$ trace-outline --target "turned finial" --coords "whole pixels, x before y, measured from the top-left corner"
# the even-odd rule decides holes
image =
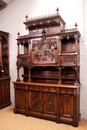
[[[42,30],[43,40],[47,38],[45,36],[46,32],[45,29]]]
[[[17,33],[17,34],[19,38],[20,32]]]
[[[26,20],[28,19],[28,15],[25,16]]]
[[[75,25],[76,30],[78,25],[76,22]]]
[[[59,11],[58,7],[57,6],[57,8],[56,10],[58,15]]]
[[[43,35],[47,34],[46,33],[45,29],[43,29],[42,32]]]

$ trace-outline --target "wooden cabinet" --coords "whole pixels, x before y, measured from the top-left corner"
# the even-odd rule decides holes
[[[11,104],[10,99],[10,83],[9,68],[9,44],[8,43],[9,33],[1,31],[0,32],[0,108],[2,108],[6,106]]]
[[[49,119],[55,121],[59,123],[61,122],[63,123],[67,123],[72,125],[76,127],[78,126],[78,124],[80,117],[80,109],[79,111],[80,103],[80,86],[71,85],[71,86],[67,84],[68,85],[56,84],[46,84],[31,82],[12,82],[14,83],[15,97],[15,107],[14,109],[15,113],[20,113],[24,114],[28,116],[30,115],[42,118]]]
[[[57,122],[62,122],[71,124],[74,126],[78,126],[78,122],[80,118],[80,63],[80,53],[79,49],[80,41],[80,34],[78,30],[77,29],[77,24],[75,24],[75,28],[71,29],[65,29],[65,24],[66,24],[62,17],[59,14],[58,10],[57,8],[57,13],[53,15],[46,16],[41,18],[31,19],[28,20],[28,16],[26,16],[26,20],[24,23],[30,34],[26,35],[20,36],[20,33],[18,33],[17,42],[18,49],[17,56],[17,78],[15,82],[12,83],[14,83],[15,95],[15,112],[23,113],[23,114],[27,115],[31,115],[56,121]]]

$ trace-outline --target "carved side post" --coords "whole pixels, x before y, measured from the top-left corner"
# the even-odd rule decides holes
[[[60,63],[59,70],[59,79],[58,83],[61,84],[61,60],[59,58],[59,65]]]
[[[17,58],[17,80],[15,81],[20,81],[19,74],[19,68],[20,70],[18,58],[19,52],[19,47],[20,43],[18,42],[17,41],[18,49],[17,55],[18,53]]]
[[[74,82],[75,85],[78,84],[78,66],[76,65],[75,69],[76,73],[76,78],[75,76],[76,80],[75,78],[75,84]]]
[[[62,55],[61,44],[62,36],[60,36],[59,39],[59,60],[58,58],[59,66],[59,79],[58,83],[61,84],[61,53]]]
[[[31,54],[30,53],[31,49],[30,38],[28,41],[28,55],[29,55],[28,59],[29,57],[28,62],[29,68],[28,66],[29,73],[28,80],[30,83],[31,79],[31,66],[30,68],[31,61]]]
[[[76,35],[74,36],[75,40],[75,52],[78,53],[78,36]]]
[[[30,40],[28,40],[28,54],[30,57]]]
[[[2,37],[0,35],[0,61],[1,71],[0,69],[1,73],[1,78],[3,76],[3,72],[4,72],[3,68],[2,57]]]
[[[21,68],[17,67],[17,80],[15,81],[20,81],[19,73],[19,69]]]
[[[78,48],[79,50],[78,45],[78,39],[79,41],[78,37],[79,38],[78,34],[76,34],[74,35],[75,41],[75,52],[78,53]],[[77,26],[78,26],[76,22],[75,25],[76,30],[77,30]]]
[[[28,80],[30,83],[31,79],[31,67],[29,65],[29,76]]]
[[[58,39],[58,44],[59,52],[59,56],[61,53],[61,41],[62,37],[61,35]]]
[[[60,116],[59,111],[60,113],[60,104],[59,106],[60,102],[60,98],[59,91],[59,87],[56,89],[57,93],[56,91],[57,97],[57,115],[56,122],[59,123]]]
[[[74,98],[74,105],[73,103],[74,107],[74,116],[73,119],[74,117],[73,125],[74,127],[78,127],[78,120],[79,122],[78,115],[77,104],[78,94],[77,89],[74,89],[74,96],[73,94]]]
[[[76,73],[75,76],[76,74],[75,81],[75,85],[78,84],[79,84],[78,79],[78,68],[79,70],[78,65],[78,55],[77,57],[76,61],[76,65],[75,69]]]
[[[15,84],[14,84],[15,96],[15,104],[14,109],[14,113],[17,113],[17,100],[16,95],[17,91],[16,93],[17,89]]]
[[[19,47],[20,43],[21,42],[17,41],[18,49],[18,53],[17,53],[19,56]],[[20,33],[18,32],[17,34],[19,38]]]
[[[25,85],[26,97],[26,115],[27,117],[29,113],[28,108],[28,87],[29,86]]]
[[[2,37],[0,35],[0,64],[2,64]]]

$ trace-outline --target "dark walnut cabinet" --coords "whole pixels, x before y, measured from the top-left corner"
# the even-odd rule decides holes
[[[9,43],[8,39],[9,37],[9,33],[1,31],[0,32],[0,109],[6,106],[11,104],[10,97],[10,83],[9,68],[9,46],[8,41]]]
[[[16,66],[17,64],[17,80],[13,82],[14,86],[15,94],[15,103],[14,112],[24,114],[28,116],[34,116],[46,119],[53,120],[59,123],[61,122],[64,123],[70,124],[76,127],[77,127],[80,119],[80,64],[80,54],[79,50],[80,46],[80,34],[78,30],[77,29],[77,24],[75,24],[75,28],[71,29],[65,29],[65,24],[66,24],[62,17],[59,14],[59,12],[57,8],[57,13],[53,15],[49,15],[44,17],[40,17],[32,19],[28,19],[28,16],[26,16],[26,20],[24,23],[30,34],[26,35],[20,36],[20,33],[18,33],[17,44],[18,48],[17,61]]]
[[[80,102],[79,97],[80,99],[80,89],[79,85],[77,86],[73,85],[59,84],[39,83],[31,82],[14,82],[15,96],[15,106],[14,111],[15,113],[19,113],[24,114],[28,116],[34,116],[43,118],[51,120],[53,120],[59,123],[61,122],[68,123],[74,126],[78,126],[78,124],[80,116],[80,112],[79,108]]]

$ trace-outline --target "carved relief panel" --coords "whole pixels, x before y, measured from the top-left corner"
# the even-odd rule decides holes
[[[73,107],[73,101],[74,103],[73,95],[63,94],[61,94],[60,97],[60,116],[63,117],[73,117],[74,112]]]
[[[56,63],[58,60],[58,42],[57,38],[52,38],[54,39],[49,39],[35,40],[32,41],[32,63],[40,63],[38,64],[44,63],[42,64],[47,63]]]
[[[20,106],[20,108],[25,108],[26,104],[26,94],[25,90],[18,90],[17,88],[16,93],[16,98],[20,100],[17,100],[17,106]]]
[[[52,114],[56,114],[56,113],[57,108],[56,110],[57,106],[56,107],[57,103],[56,105],[57,98],[55,93],[51,93],[47,92],[49,93],[44,93],[44,100],[43,98],[44,102],[44,113],[46,113],[50,114],[48,113]]]
[[[29,106],[30,110],[39,111],[41,110],[41,96],[40,92],[36,91],[29,91]]]

